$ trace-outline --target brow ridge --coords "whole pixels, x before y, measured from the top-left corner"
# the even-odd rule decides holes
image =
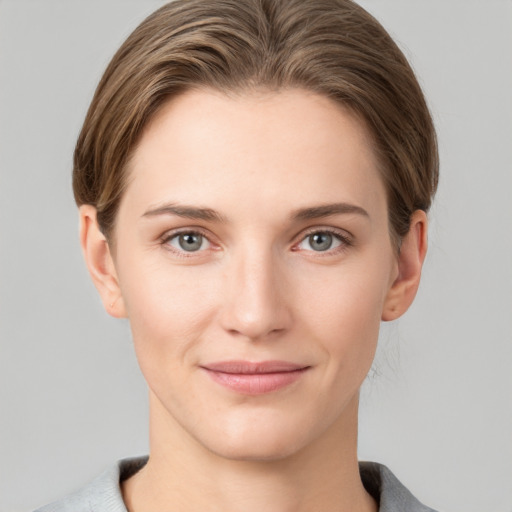
[[[365,217],[369,217],[368,212],[360,206],[343,202],[341,203],[334,203],[298,209],[292,214],[292,218],[296,220],[309,220],[321,218],[333,215],[346,214],[357,214]]]
[[[223,216],[216,211],[210,208],[199,207],[169,203],[164,205],[149,209],[143,215],[143,217],[151,217],[161,215],[174,215],[185,218],[208,221],[225,222],[226,220]]]
[[[174,215],[185,218],[208,221],[226,222],[225,217],[215,210],[207,208],[176,204],[170,203],[147,210],[142,216],[149,217],[161,215]],[[365,217],[369,217],[368,212],[361,207],[354,204],[344,203],[334,203],[298,209],[292,213],[291,218],[299,221],[316,219],[326,217],[333,215],[348,214],[357,214]]]

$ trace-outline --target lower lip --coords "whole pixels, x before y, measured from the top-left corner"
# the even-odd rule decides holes
[[[297,381],[303,375],[307,368],[300,369],[292,371],[269,373],[247,374],[238,374],[215,371],[203,368],[213,380],[219,384],[235,392],[248,395],[259,395],[279,390],[288,386]]]

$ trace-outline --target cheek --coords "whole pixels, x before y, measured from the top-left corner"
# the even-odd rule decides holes
[[[215,314],[215,301],[218,284],[214,274],[199,267],[182,267],[168,264],[159,257],[157,263],[150,258],[137,258],[134,254],[120,269],[119,276],[139,363],[146,377],[160,369],[164,373],[184,363],[193,363],[194,348]]]
[[[384,300],[387,290],[387,275],[379,266],[365,265],[354,265],[349,268],[330,269],[323,275],[313,276],[302,283],[299,293],[301,297],[298,303],[303,305],[300,315],[309,330],[319,342],[335,364],[360,366],[371,365],[377,342]]]

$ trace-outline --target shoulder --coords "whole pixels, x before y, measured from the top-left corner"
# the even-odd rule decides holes
[[[34,512],[127,512],[122,497],[120,486],[120,482],[140,470],[147,462],[147,457],[139,457],[140,458],[125,459],[118,462],[90,483],[78,491],[58,501],[38,509]],[[379,502],[379,512],[435,512],[434,510],[420,503],[386,466],[371,462],[360,462],[360,472],[363,483],[368,492]]]
[[[379,512],[437,512],[432,509],[420,503],[386,466],[372,462],[359,462],[361,478],[366,489],[379,503]]]
[[[76,492],[71,494],[60,500],[40,508],[34,512],[127,512],[122,497],[120,486],[120,481],[124,480],[135,473],[144,466],[147,461],[147,457],[141,457],[139,458],[125,459],[118,462],[87,485]]]

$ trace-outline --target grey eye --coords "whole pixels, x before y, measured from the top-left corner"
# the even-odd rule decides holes
[[[342,245],[342,241],[339,236],[333,233],[326,231],[320,231],[309,234],[303,240],[299,245],[300,249],[318,252],[324,252],[333,249]]]
[[[187,252],[195,252],[208,247],[208,242],[206,238],[199,233],[189,232],[181,233],[171,238],[169,242],[174,248]]]
[[[319,232],[308,236],[309,246],[315,251],[325,251],[331,248],[333,241],[333,235],[329,233],[323,232]]]

